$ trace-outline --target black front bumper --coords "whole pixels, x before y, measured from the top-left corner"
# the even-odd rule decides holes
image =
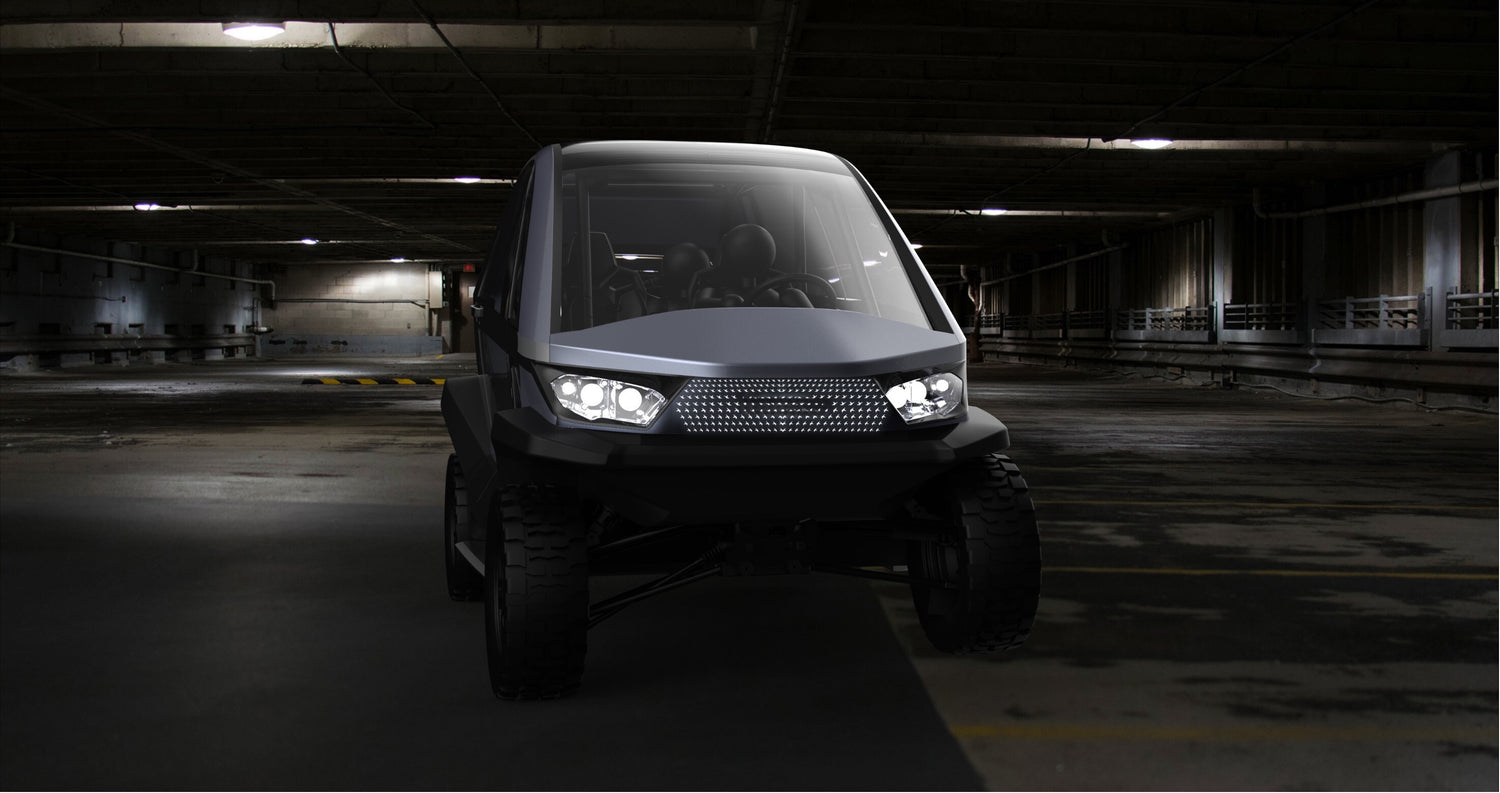
[[[527,407],[495,412],[490,434],[504,481],[536,479],[574,482],[582,496],[608,504],[641,525],[796,520],[878,520],[890,514],[916,490],[961,461],[1008,448],[1007,427],[984,410],[970,407],[965,420],[949,426],[857,439],[843,437],[818,440],[763,438],[744,440],[698,436],[644,435],[559,427]]]

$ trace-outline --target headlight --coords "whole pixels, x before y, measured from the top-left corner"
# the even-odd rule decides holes
[[[650,388],[612,379],[568,374],[562,374],[551,381],[552,391],[561,406],[588,420],[606,419],[645,427],[652,423],[667,401],[661,394]]]
[[[962,379],[958,375],[947,372],[940,372],[903,382],[890,387],[886,392],[886,397],[907,424],[917,423],[947,417],[956,413],[964,404],[964,387]]]

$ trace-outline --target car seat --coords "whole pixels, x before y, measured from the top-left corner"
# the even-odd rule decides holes
[[[708,254],[695,244],[685,241],[674,246],[667,251],[662,260],[662,276],[660,285],[664,295],[655,308],[656,311],[685,309],[691,306],[691,300],[699,280],[713,267]]]
[[[745,306],[747,297],[754,293],[756,285],[775,275],[773,268],[776,257],[776,242],[767,229],[755,224],[742,224],[731,229],[720,239],[719,260],[702,280],[706,282],[693,297],[692,306]],[[757,296],[754,304],[760,306],[777,306],[782,304],[780,293],[772,288]]]

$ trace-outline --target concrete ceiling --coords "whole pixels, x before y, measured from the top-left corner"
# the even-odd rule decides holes
[[[291,0],[241,3],[216,0],[7,0],[0,8],[0,219],[59,233],[199,250],[259,262],[427,260],[473,262],[486,247],[513,176],[542,143],[618,138],[756,141],[823,149],[848,157],[876,186],[933,267],[992,262],[1012,251],[1059,257],[1073,246],[1246,202],[1257,187],[1271,200],[1293,196],[1299,184],[1406,171],[1449,148],[1495,149],[1497,118],[1497,9],[1494,0],[1075,0],[1071,2],[949,2],[792,0],[479,2],[475,0]],[[252,45],[223,36],[219,23],[247,18],[290,21],[286,35]],[[1141,137],[1178,141],[1156,152],[1128,145]]]

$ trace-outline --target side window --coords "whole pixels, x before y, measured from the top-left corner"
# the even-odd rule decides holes
[[[529,163],[516,182],[505,208],[487,257],[484,271],[477,289],[477,301],[488,309],[504,309],[509,316],[512,288],[519,285],[518,265],[525,260],[517,255],[524,252],[524,241],[531,193],[532,167]]]
[[[509,277],[506,289],[506,296],[503,316],[513,326],[518,326],[521,301],[521,288],[525,268],[532,193],[532,175],[529,168],[517,185],[519,189],[524,182],[524,190],[518,222],[518,230],[511,248],[507,272]]]

